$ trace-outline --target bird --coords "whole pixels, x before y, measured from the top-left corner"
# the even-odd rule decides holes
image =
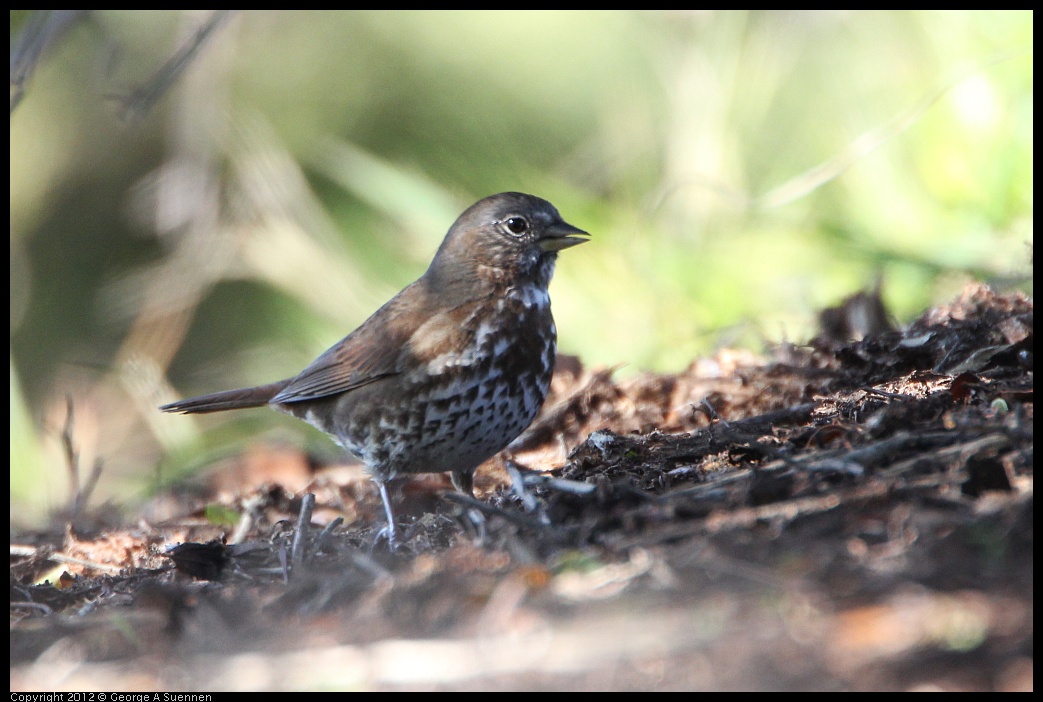
[[[564,221],[556,208],[544,198],[517,192],[504,192],[481,199],[463,212],[449,229],[426,271],[296,376],[265,385],[225,391],[176,401],[159,408],[164,412],[195,414],[268,406],[294,416],[330,435],[336,442],[362,460],[379,489],[387,521],[389,548],[396,549],[396,527],[387,483],[415,474],[448,472],[454,488],[473,497],[473,475],[478,466],[504,449],[530,425],[546,398],[554,368],[557,336],[548,289],[559,251],[589,241],[590,234]]]

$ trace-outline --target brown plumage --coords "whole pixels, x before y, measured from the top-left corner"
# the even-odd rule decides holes
[[[556,335],[548,291],[558,251],[589,240],[586,233],[566,223],[550,203],[532,195],[505,192],[483,199],[466,210],[451,227],[426,272],[374,313],[361,326],[316,359],[296,377],[263,386],[221,392],[171,403],[160,408],[167,412],[202,413],[269,405],[302,419],[328,433],[365,462],[380,487],[389,522],[389,539],[394,545],[394,523],[385,482],[412,473],[449,471],[456,488],[470,494],[475,468],[509,444],[531,423],[546,396],[554,366]]]

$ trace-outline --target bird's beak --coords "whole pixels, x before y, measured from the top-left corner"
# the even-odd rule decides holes
[[[538,242],[541,249],[545,252],[554,252],[589,241],[590,234],[567,223],[560,221],[550,226]]]

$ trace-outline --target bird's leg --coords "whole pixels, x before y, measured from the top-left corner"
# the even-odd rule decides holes
[[[452,483],[456,490],[470,497],[474,497],[473,484],[474,469],[465,471],[457,470],[453,470],[450,475]],[[466,516],[474,527],[476,531],[476,535],[479,540],[484,540],[486,531],[485,528],[485,518],[479,509],[470,508],[465,511]]]
[[[377,484],[384,506],[387,522],[387,526],[381,531],[386,531],[390,551],[395,551],[397,547],[395,522],[386,482],[378,479],[374,478],[374,482]]]

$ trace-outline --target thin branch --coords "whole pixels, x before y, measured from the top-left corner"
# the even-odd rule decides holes
[[[26,86],[37,66],[42,55],[65,34],[88,15],[89,10],[54,10],[52,11],[35,11],[23,27],[16,41],[12,42],[10,61],[10,109],[11,115],[24,97]]]
[[[235,11],[231,10],[216,10],[145,83],[134,90],[121,101],[121,117],[126,121],[136,121],[142,119],[154,106],[166,92],[181,76],[215,32],[231,18]]]

